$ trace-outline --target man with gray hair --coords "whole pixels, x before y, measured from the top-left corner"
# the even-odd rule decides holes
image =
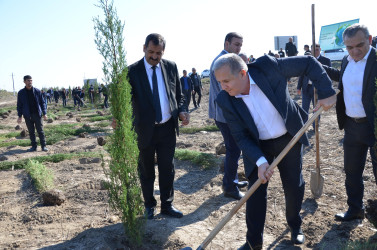
[[[247,181],[239,182],[238,179],[238,162],[241,152],[233,138],[228,127],[225,119],[220,108],[215,101],[216,97],[222,89],[214,74],[213,65],[217,58],[225,54],[232,53],[239,54],[243,43],[243,37],[239,33],[231,32],[226,35],[224,43],[224,48],[218,56],[214,60],[211,65],[210,72],[210,81],[209,104],[209,118],[215,119],[215,124],[220,130],[224,140],[226,150],[226,154],[224,162],[224,167],[223,186],[224,196],[240,200],[244,195],[239,189],[248,185]]]
[[[301,128],[307,115],[290,97],[286,79],[290,77],[305,75],[310,79],[318,90],[319,104],[327,111],[336,101],[335,92],[331,85],[331,81],[324,70],[314,57],[301,56],[286,58],[275,58],[268,56],[262,56],[256,62],[246,65],[240,57],[234,54],[222,55],[214,64],[213,70],[217,80],[223,89],[217,97],[216,102],[221,108],[225,119],[232,135],[238,146],[242,150],[245,168],[245,174],[249,181],[249,188],[258,178],[262,179],[262,184],[249,199],[246,206],[247,241],[240,249],[244,250],[251,249],[263,249],[263,233],[266,214],[267,200],[267,188],[268,182],[274,172],[268,169],[269,165],[279,154]],[[301,227],[302,221],[300,213],[304,192],[305,184],[302,174],[302,144],[308,145],[308,139],[305,134],[286,155],[278,165],[280,175],[284,190],[286,207],[286,219],[291,231],[291,239],[294,244],[304,244],[305,238]]]
[[[344,167],[346,176],[345,183],[347,197],[348,210],[344,213],[340,213],[335,216],[336,220],[343,221],[347,221],[364,218],[363,192],[364,193],[363,173],[365,166],[368,148],[371,156],[374,176],[377,184],[377,173],[376,175],[377,163],[376,153],[373,147],[377,141],[374,134],[375,129],[374,120],[374,116],[376,108],[373,100],[376,91],[375,82],[377,78],[377,50],[371,46],[372,38],[366,26],[358,24],[355,24],[348,27],[343,34],[343,40],[349,55],[344,57],[341,66],[340,70],[333,68],[324,66],[331,79],[339,82],[339,87],[340,92],[337,98],[337,103],[336,107],[338,123],[340,129],[344,129],[344,139],[343,143],[344,153]]]

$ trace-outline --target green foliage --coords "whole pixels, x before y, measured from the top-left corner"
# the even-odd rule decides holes
[[[361,241],[353,241],[355,242],[349,241],[351,242],[347,242],[343,249],[346,250],[373,250],[377,249],[377,244],[376,242],[368,241],[367,242]]]
[[[98,121],[108,120],[111,121],[113,116],[114,115],[107,115],[103,116],[97,115],[96,116],[89,118],[89,121],[93,122]]]
[[[53,172],[49,169],[47,169],[46,166],[39,162],[34,160],[29,160],[25,168],[25,169],[31,177],[36,188],[40,193],[46,191],[54,187],[53,181],[54,179]]]
[[[143,211],[143,205],[137,167],[139,154],[136,137],[132,124],[131,87],[127,79],[127,67],[125,59],[125,52],[123,48],[123,34],[124,24],[119,20],[116,10],[108,0],[99,0],[99,6],[104,12],[105,19],[102,21],[99,17],[93,18],[96,38],[95,41],[99,53],[104,57],[103,66],[104,82],[110,86],[110,92],[111,112],[117,124],[113,134],[110,138],[110,142],[108,148],[111,159],[108,170],[104,168],[105,173],[109,180],[108,191],[109,189],[110,204],[113,208],[121,213],[122,220],[125,230],[132,242],[137,245],[141,245],[145,219],[142,215]]]
[[[191,150],[176,149],[175,152],[175,158],[179,160],[186,161],[190,161],[195,164],[204,168],[205,169],[207,169],[218,164],[218,160],[214,155]]]
[[[179,132],[182,133],[189,134],[193,134],[201,131],[205,131],[212,132],[219,131],[218,127],[214,125],[208,125],[210,126],[200,127],[183,127],[179,129]]]

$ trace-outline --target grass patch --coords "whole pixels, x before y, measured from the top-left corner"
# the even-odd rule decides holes
[[[9,111],[7,110],[12,110],[12,114],[13,112],[13,111],[17,110],[17,107],[15,106],[9,106],[11,107],[0,108],[0,113],[4,113]]]
[[[350,242],[352,241],[348,242],[347,242],[343,249],[346,250],[373,250],[377,249],[377,243],[368,241],[367,242],[359,241]]]
[[[175,155],[174,157],[179,160],[185,161],[189,161],[197,165],[201,166],[205,169],[207,169],[218,164],[218,160],[214,155],[191,150],[177,149],[175,151]]]
[[[55,163],[67,160],[75,159],[83,157],[100,157],[101,154],[98,152],[85,152],[81,153],[63,153],[44,156],[38,156],[30,158],[11,162],[7,161],[0,162],[0,170],[5,170],[10,169],[14,166],[14,169],[21,169],[25,168],[29,161],[30,160],[37,161],[41,163],[46,162],[51,162]]]
[[[101,121],[107,120],[111,121],[113,116],[114,115],[103,115],[105,116],[95,115],[97,116],[89,117],[88,115],[89,119],[88,120],[92,122]]]
[[[193,134],[202,131],[212,132],[219,131],[218,127],[215,125],[207,125],[209,126],[201,127],[183,127],[179,129],[180,133],[191,134]]]
[[[41,193],[50,189],[54,187],[54,178],[52,170],[46,168],[46,166],[39,162],[35,160],[28,160],[27,165],[26,164],[25,169],[28,173],[32,179],[35,186],[37,190]]]

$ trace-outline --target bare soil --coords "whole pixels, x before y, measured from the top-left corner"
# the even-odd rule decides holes
[[[67,199],[61,206],[43,206],[41,195],[34,189],[30,179],[24,170],[9,170],[0,172],[0,249],[170,249],[180,249],[187,246],[196,249],[226,214],[230,211],[237,201],[224,197],[222,191],[222,174],[218,165],[205,170],[201,167],[191,163],[176,160],[175,195],[174,205],[184,213],[184,217],[180,219],[166,217],[158,213],[155,219],[146,221],[145,236],[142,246],[138,247],[131,246],[118,216],[108,206],[108,195],[101,182],[105,177],[100,163],[81,164],[79,159],[54,163],[45,163],[47,167],[53,170],[55,178],[55,186],[64,192]],[[369,154],[364,174],[365,190],[364,201],[367,206],[367,219],[342,223],[334,220],[334,215],[347,209],[344,180],[342,139],[343,131],[338,130],[334,108],[322,115],[320,129],[320,149],[322,174],[325,178],[323,194],[319,199],[314,199],[310,190],[310,176],[315,164],[314,132],[311,127],[308,132],[312,146],[304,148],[303,171],[306,182],[306,190],[302,208],[303,230],[306,236],[306,243],[301,246],[292,246],[285,216],[285,202],[278,169],[269,183],[268,196],[268,207],[264,238],[264,249],[343,249],[347,241],[368,241],[377,242],[377,230],[370,220],[376,221],[376,186]],[[49,152],[42,152],[39,147],[37,152],[30,153],[25,151],[29,148],[14,146],[0,149],[0,157],[5,156],[11,161],[41,155],[48,155],[65,152],[82,152],[103,151],[102,147],[97,144],[96,137],[103,134],[89,134],[87,138],[74,137],[49,146]],[[207,249],[236,249],[244,244],[246,232],[244,205],[207,247]],[[221,132],[207,132],[203,131],[193,134],[181,134],[177,140],[177,147],[215,154],[215,146],[222,142]],[[191,110],[191,121],[188,127],[201,127],[214,124],[208,117],[208,94],[209,84],[205,83],[201,108]],[[0,120],[0,124],[9,126],[0,130],[0,133],[13,132],[16,125],[16,111],[12,111],[11,115],[7,118]],[[74,111],[74,118],[63,117],[54,121],[53,125],[70,122],[76,122],[75,118],[84,115]],[[15,98],[0,99],[0,109],[15,105]],[[296,79],[292,79],[290,86],[292,97],[300,103],[300,98],[295,94]],[[240,180],[245,180],[242,158],[239,169]],[[155,189],[157,201],[159,195],[158,178],[156,178]],[[67,105],[73,105],[70,100]],[[223,154],[218,159],[223,160]]]

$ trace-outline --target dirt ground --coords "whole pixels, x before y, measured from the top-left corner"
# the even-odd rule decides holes
[[[64,192],[67,199],[61,206],[43,206],[41,196],[33,187],[30,179],[24,170],[9,170],[0,172],[0,249],[173,249],[180,249],[187,246],[196,249],[226,214],[230,211],[237,201],[224,197],[221,189],[222,177],[219,166],[214,166],[206,170],[189,162],[175,161],[176,168],[174,205],[184,213],[184,217],[180,219],[166,217],[158,213],[155,219],[146,222],[144,244],[137,248],[131,247],[119,219],[109,207],[107,192],[100,183],[105,177],[100,163],[81,164],[79,159],[54,163],[46,163],[47,167],[53,170],[55,178],[55,186]],[[320,149],[322,174],[325,178],[323,194],[319,199],[314,199],[310,190],[310,174],[315,165],[314,133],[311,127],[308,133],[312,146],[304,148],[303,171],[306,187],[302,210],[303,223],[302,227],[307,240],[303,246],[293,246],[290,241],[290,234],[285,218],[285,204],[278,169],[269,183],[268,196],[268,208],[264,234],[264,249],[342,249],[347,241],[368,241],[377,242],[377,228],[367,219],[343,223],[334,221],[334,215],[347,209],[344,181],[342,140],[344,132],[338,130],[334,108],[322,115],[320,130]],[[26,152],[28,147],[14,146],[0,149],[0,156],[6,156],[9,161],[41,155],[49,155],[57,153],[100,151],[104,149],[97,144],[96,137],[100,134],[91,134],[86,138],[75,137],[49,146],[49,152],[38,151],[31,153]],[[245,205],[238,212],[205,249],[236,249],[244,244],[246,232],[245,217]],[[194,134],[181,134],[177,140],[177,147],[215,154],[215,148],[222,140],[221,132],[208,132],[202,131]],[[209,84],[204,84],[203,98],[200,109],[191,109],[191,120],[190,127],[202,127],[213,123],[208,117],[208,96]],[[375,181],[369,154],[364,174],[365,190],[364,201],[366,205],[377,200]],[[0,120],[0,124],[7,126],[0,133],[13,132],[16,125],[16,111],[13,110],[10,117]],[[10,96],[7,100],[0,99],[0,108],[15,106],[15,99]],[[300,99],[293,90],[296,84],[296,79],[292,79],[290,86],[292,97],[300,103]],[[72,122],[68,117],[63,117],[52,124]],[[239,170],[240,180],[244,179],[243,166],[241,158]],[[368,207],[368,218],[376,211],[376,207]],[[159,195],[158,182],[156,177],[155,190],[157,201]],[[78,117],[82,115],[75,112],[73,116]],[[223,160],[223,155],[218,157]]]

